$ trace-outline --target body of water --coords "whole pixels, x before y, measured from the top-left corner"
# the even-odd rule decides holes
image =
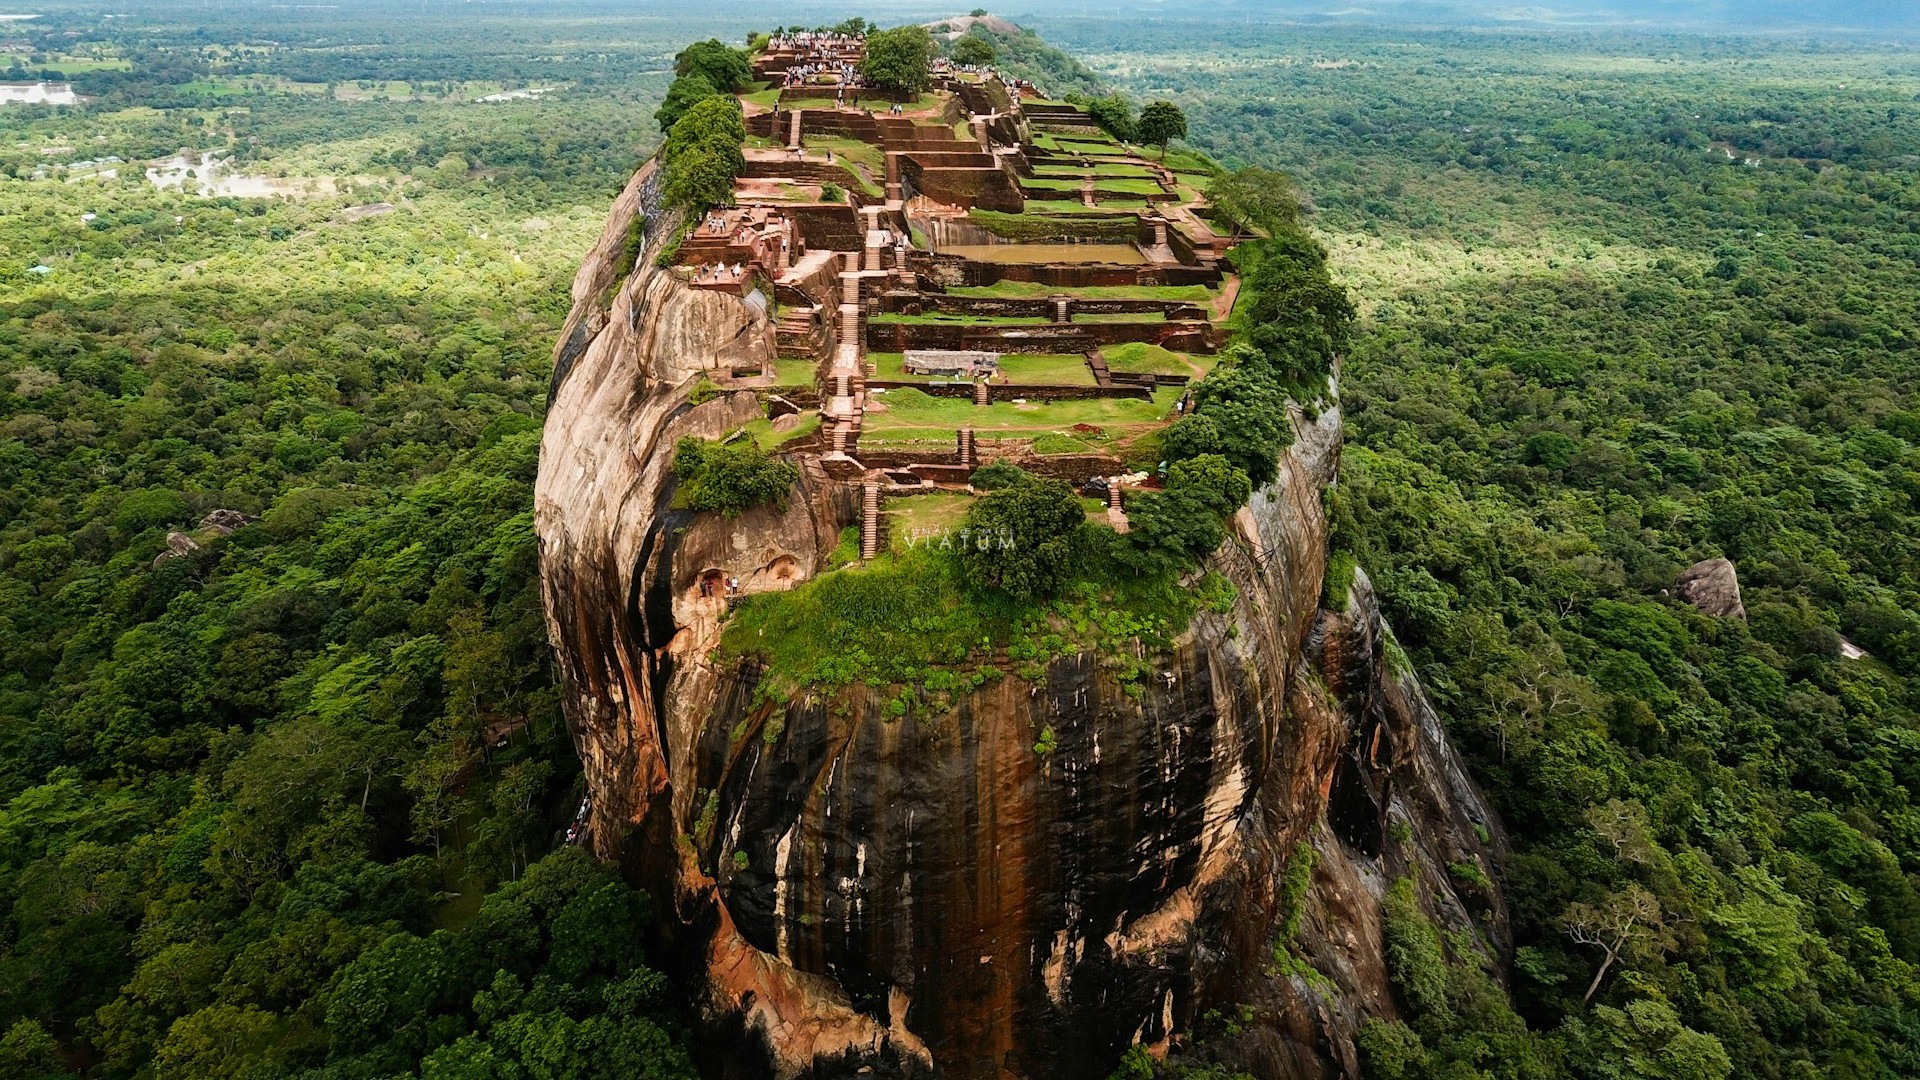
[[[69,84],[40,82],[36,83],[0,83],[0,104],[9,103],[63,105],[78,105],[84,100]]]

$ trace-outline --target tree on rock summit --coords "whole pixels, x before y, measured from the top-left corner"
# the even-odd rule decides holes
[[[996,51],[992,43],[982,36],[968,34],[957,39],[952,46],[951,55],[954,62],[958,64],[976,66],[993,64],[996,59]]]
[[[909,25],[870,34],[866,40],[866,54],[860,69],[862,74],[875,85],[885,89],[917,93],[926,90],[930,82],[930,65],[934,47],[930,34],[924,27]]]
[[[1184,138],[1187,134],[1187,121],[1181,109],[1173,103],[1163,100],[1150,103],[1142,111],[1137,123],[1138,137],[1146,143],[1159,146],[1164,161],[1168,144],[1175,139]]]

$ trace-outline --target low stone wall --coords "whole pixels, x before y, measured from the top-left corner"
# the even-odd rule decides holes
[[[1054,314],[1054,300],[1050,297],[989,297],[959,296],[942,293],[906,293],[888,295],[886,310],[891,312],[937,312],[982,316],[1051,318]],[[1205,308],[1188,302],[1145,299],[1091,299],[1071,297],[1068,310],[1072,315],[1162,314],[1170,321],[1206,321]]]
[[[913,160],[924,168],[1000,168],[997,159],[990,153],[977,149],[976,143],[955,144],[960,147],[972,146],[976,148],[972,150],[961,148],[950,150],[914,150],[909,152]]]
[[[842,96],[848,105],[862,102],[905,103],[911,100],[910,92],[872,87],[847,89]],[[801,103],[802,108],[808,100],[817,104],[824,99],[834,98],[836,89],[833,85],[815,85],[784,87],[778,99],[784,104]]]
[[[881,143],[876,118],[861,112],[850,112],[823,108],[809,109],[802,107],[802,136],[846,137],[876,145]],[[778,140],[785,144],[791,121],[785,119],[787,114],[783,113]]]
[[[862,465],[874,468],[889,469],[902,469],[917,465],[934,465],[944,467],[959,468],[959,458],[957,449],[945,452],[929,450],[893,450],[871,449],[863,447],[858,455]]]
[[[1021,264],[984,262],[936,252],[917,251],[909,254],[909,268],[930,282],[945,288],[990,286],[1002,280],[1031,282],[1069,290],[1097,286],[1175,285],[1218,285],[1223,276],[1219,269],[1209,266],[1076,263]]]
[[[1030,400],[1151,399],[1152,393],[1149,388],[1137,385],[1104,387],[1074,384],[1039,384],[989,383],[989,401],[1009,401],[1016,398]],[[915,389],[934,397],[974,398],[974,384],[967,382],[922,383],[906,381],[869,379],[865,384],[868,389]]]
[[[971,466],[960,466],[957,452],[898,450],[861,450],[859,457],[862,465],[873,468],[910,471],[931,483],[969,483],[973,472],[987,463],[1001,461],[1012,463],[1038,475],[1067,481],[1077,488],[1093,478],[1118,475],[1130,470],[1120,458],[1105,454],[1036,455],[1024,449],[995,454],[987,443],[983,447],[982,460]]]
[[[988,122],[989,135],[997,144],[1022,147],[1021,160],[1024,166],[1027,156],[1028,133],[1023,130],[1019,119],[1010,115],[1002,115]]]
[[[1113,476],[1129,471],[1128,467],[1120,458],[1103,454],[1042,455],[1029,455],[1007,459],[1027,470],[1041,476],[1064,480],[1078,487],[1095,477]]]
[[[1191,376],[1182,374],[1131,373],[1121,372],[1109,372],[1109,378],[1115,385],[1156,387],[1161,386],[1185,386],[1191,381]]]
[[[1168,246],[1182,263],[1196,266],[1200,261],[1200,255],[1191,237],[1173,224],[1169,224],[1167,231]]]
[[[1021,111],[1033,122],[1056,122],[1092,124],[1093,120],[1090,114],[1078,107],[1070,104],[1046,104],[1035,102],[1023,102]]]
[[[848,252],[864,251],[865,228],[854,207],[842,205],[799,205],[783,208],[783,212],[794,218],[809,248]]]
[[[819,161],[789,161],[748,160],[740,176],[747,179],[769,179],[788,178],[800,183],[817,185],[832,184],[845,189],[859,188],[859,180],[843,166]]]
[[[1144,200],[1151,202],[1165,202],[1178,201],[1178,196],[1164,191],[1145,193],[1114,188],[1100,187],[1097,178],[1093,193],[1096,203],[1115,201]],[[1050,200],[1080,201],[1083,193],[1083,187],[1074,187],[1065,189],[1022,187],[1028,198]],[[1069,178],[1049,177],[1049,181]]]
[[[904,352],[910,349],[977,350],[1005,353],[1083,353],[1104,346],[1133,342],[1153,343],[1176,351],[1211,352],[1215,348],[1207,323],[1138,322],[992,325],[882,322],[868,321],[866,337],[867,347],[871,351]]]
[[[942,80],[941,88],[950,90],[969,113],[975,114],[1006,113],[1012,111],[1012,99],[1005,86],[996,78],[979,83],[957,78]]]
[[[970,208],[976,207],[1018,214],[1024,209],[1024,198],[1010,174],[998,166],[949,168],[924,166],[916,154],[905,154],[899,160],[903,179],[916,191],[941,203]]]
[[[785,304],[804,304],[820,307],[829,312],[835,310],[839,302],[839,287],[838,274],[841,270],[838,258],[827,261],[811,273],[788,284],[778,286],[776,299]],[[837,320],[829,320],[829,326],[836,324]]]

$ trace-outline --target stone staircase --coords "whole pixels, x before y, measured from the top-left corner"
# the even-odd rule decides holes
[[[840,457],[835,469],[857,469],[859,465],[850,458],[856,452],[864,410],[865,385],[863,327],[864,320],[860,297],[861,278],[866,275],[860,268],[860,254],[848,252],[842,256],[841,293],[838,309],[838,340],[827,376],[828,398],[823,409],[823,421],[830,425],[827,437],[831,451]]]
[[[863,561],[873,559],[878,553],[881,535],[879,484],[867,481],[864,485],[862,500],[861,557]]]

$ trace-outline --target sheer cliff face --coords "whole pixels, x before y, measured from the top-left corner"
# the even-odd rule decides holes
[[[938,716],[887,717],[884,689],[784,698],[755,694],[755,671],[713,659],[725,600],[700,596],[700,576],[721,569],[750,592],[787,588],[816,573],[856,509],[850,490],[806,469],[784,512],[765,508],[732,521],[671,510],[670,447],[683,434],[716,435],[758,413],[750,393],[686,404],[698,372],[770,347],[763,317],[732,298],[689,290],[642,265],[600,312],[644,177],[631,186],[578,280],[545,434],[536,506],[550,627],[567,686],[567,713],[591,787],[595,850],[628,866],[667,908],[673,950],[700,980],[712,1030],[733,1034],[738,1071],[791,1075],[1104,1076],[1131,1043],[1163,1049],[1209,1008],[1252,1004],[1256,1018],[1231,1051],[1263,1076],[1353,1072],[1352,1034],[1366,1017],[1394,1012],[1381,957],[1378,897],[1396,876],[1420,876],[1437,916],[1502,948],[1499,895],[1458,896],[1444,867],[1474,861],[1497,881],[1498,829],[1459,768],[1416,682],[1398,666],[1363,575],[1339,614],[1320,609],[1326,542],[1321,495],[1338,468],[1339,411],[1300,414],[1278,481],[1255,494],[1212,566],[1238,587],[1230,612],[1203,611],[1131,696],[1091,655],[1057,661],[1039,683],[998,679]],[[1327,978],[1284,977],[1273,961],[1286,864],[1310,846],[1320,854],[1289,950]],[[1050,754],[1033,748],[1044,727],[1056,733]]]

